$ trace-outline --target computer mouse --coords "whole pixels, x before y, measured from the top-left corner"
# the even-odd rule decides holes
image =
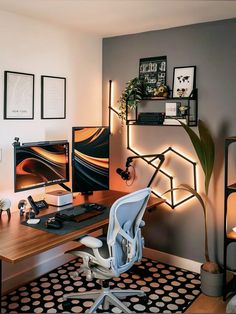
[[[45,223],[46,228],[56,229],[60,229],[64,226],[63,225],[62,221],[60,221],[56,219],[54,218],[56,217],[52,217],[48,219]]]

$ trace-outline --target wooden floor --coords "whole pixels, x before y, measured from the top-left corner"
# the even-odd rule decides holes
[[[222,297],[209,297],[203,294],[201,294],[197,299],[197,300],[193,302],[193,303],[188,309],[185,313],[225,313],[226,307],[227,302],[224,302]]]

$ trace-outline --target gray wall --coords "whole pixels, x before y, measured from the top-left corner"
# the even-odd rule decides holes
[[[199,90],[199,116],[209,127],[214,135],[217,151],[215,168],[210,190],[210,203],[208,212],[209,226],[209,239],[211,258],[222,261],[223,230],[223,203],[224,185],[223,174],[224,140],[226,136],[236,135],[236,106],[236,87],[235,83],[236,65],[236,19],[194,25],[170,29],[103,39],[103,111],[104,125],[108,120],[108,80],[112,79],[114,83],[114,107],[123,88],[128,80],[138,75],[139,58],[166,55],[168,71],[167,75],[168,85],[172,86],[173,66],[197,65],[197,86]],[[199,261],[204,261],[204,235],[202,210],[196,200],[192,200],[173,211],[166,205],[161,206],[153,212],[146,215],[147,226],[145,232],[146,246],[179,256]],[[171,146],[184,152],[196,160],[197,159],[189,139],[181,127],[135,126],[132,132],[132,146],[142,153],[158,153],[166,147]],[[117,167],[123,167],[127,156],[131,154],[126,150],[126,127],[121,128],[119,120],[113,114],[112,119],[111,155],[111,188],[130,191],[140,187],[144,187],[150,177],[150,169],[143,161],[136,162],[136,179],[132,187],[127,187],[114,172]],[[199,166],[198,168],[199,190],[203,190],[203,177]],[[235,174],[234,158],[232,162],[231,174]],[[229,206],[233,208],[234,200],[232,196]],[[174,167],[178,173],[179,168],[177,163]],[[235,256],[236,248],[231,253]],[[232,219],[236,216],[234,212]],[[181,183],[181,173],[179,179]],[[158,102],[156,106],[158,111]]]

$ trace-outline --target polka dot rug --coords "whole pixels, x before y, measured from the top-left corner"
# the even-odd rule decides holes
[[[148,298],[128,297],[122,301],[132,312],[141,313],[183,313],[197,297],[200,293],[200,285],[199,274],[165,264],[145,258],[140,262],[135,264],[127,273],[123,273],[119,278],[113,278],[110,282],[110,288],[131,289],[142,289],[146,294]],[[74,279],[70,277],[70,274],[80,267],[80,259],[75,259],[29,283],[2,297],[2,313],[62,313],[63,309],[62,305],[63,299],[62,297],[65,293],[90,291],[94,289],[101,289],[97,280],[89,281],[82,275]],[[84,313],[93,305],[93,300],[72,300],[71,313]],[[111,306],[108,313],[118,313],[122,312],[118,308]],[[98,309],[101,314],[103,311]]]

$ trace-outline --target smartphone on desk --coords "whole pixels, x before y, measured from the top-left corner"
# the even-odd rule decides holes
[[[29,198],[27,198],[30,204],[36,215],[38,214],[41,209],[48,208],[48,205],[46,201],[45,200],[35,201],[33,199],[31,195],[29,196],[27,197]]]

